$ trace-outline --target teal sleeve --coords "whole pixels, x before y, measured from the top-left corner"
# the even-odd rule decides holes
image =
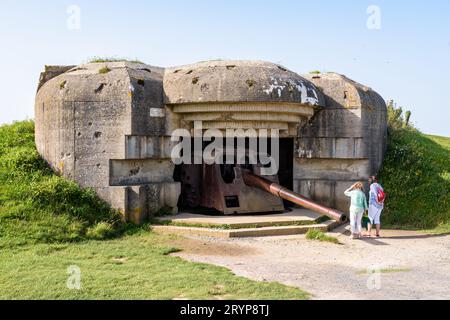
[[[347,197],[351,197],[352,196],[352,192],[350,187],[349,189],[347,189],[344,193]]]

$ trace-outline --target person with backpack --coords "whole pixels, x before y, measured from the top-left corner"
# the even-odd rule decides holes
[[[380,237],[381,225],[381,215],[384,208],[384,203],[386,195],[383,188],[378,182],[377,176],[370,176],[369,179],[370,190],[369,197],[369,205],[368,216],[370,221],[367,227],[367,236],[372,238],[372,226],[375,225],[376,227],[376,237]]]
[[[350,215],[351,239],[357,239],[361,238],[362,223],[362,218],[364,213],[368,208],[366,196],[363,190],[363,185],[361,182],[357,182],[344,192],[345,195],[351,198]]]

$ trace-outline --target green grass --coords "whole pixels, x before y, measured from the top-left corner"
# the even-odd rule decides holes
[[[61,82],[60,85],[60,90],[64,89],[67,83],[67,81],[65,80]]]
[[[389,145],[384,164],[379,176],[381,182],[387,193],[386,205],[383,215],[383,224],[388,227],[409,229],[432,230],[442,233],[450,232],[450,138],[431,136],[427,136],[411,128],[395,129],[390,128]]]
[[[340,244],[339,240],[337,238],[333,237],[327,235],[321,231],[314,229],[312,229],[308,231],[306,235],[306,239],[310,240],[314,240],[322,242],[327,242],[335,244]]]
[[[111,69],[105,66],[106,67],[104,67],[100,69],[99,68],[99,73],[101,74],[105,74],[110,72],[111,70]]]
[[[90,239],[108,238],[118,235],[128,227],[121,223],[119,214],[98,198],[93,191],[80,189],[76,184],[53,174],[36,151],[34,141],[34,123],[30,120],[0,127],[0,249],[18,245],[42,243],[72,242]],[[108,232],[102,229],[109,228]]]
[[[409,268],[384,268],[376,271],[378,271],[378,273],[380,273],[384,274],[395,273],[409,272],[412,270]],[[366,275],[372,273],[367,270],[361,270],[357,272],[357,274],[362,275]]]
[[[88,63],[98,63],[117,62],[127,62],[143,64],[143,62],[137,59],[131,59],[123,58],[105,57],[95,57],[88,60]]]
[[[284,286],[278,283],[258,282],[235,276],[225,268],[190,262],[168,255],[178,249],[164,246],[166,239],[162,236],[147,232],[142,232],[131,236],[125,236],[119,239],[106,241],[90,241],[77,244],[61,244],[28,246],[0,252],[0,284],[0,299],[181,299],[305,299],[309,296],[298,289]],[[71,266],[78,266],[81,272],[81,290],[71,290],[67,288],[66,283],[69,277],[66,269]]]
[[[80,189],[76,184],[52,173],[36,151],[34,141],[34,122],[24,121],[9,125],[0,126],[0,271],[0,299],[174,299],[179,298],[208,299],[305,299],[309,296],[301,290],[276,283],[258,282],[235,276],[227,269],[209,265],[188,262],[169,255],[181,249],[171,246],[169,236],[153,234],[148,225],[139,227],[121,223],[119,214],[98,198],[93,191]],[[81,269],[81,290],[71,290],[66,287],[68,277],[67,268],[74,265]]]

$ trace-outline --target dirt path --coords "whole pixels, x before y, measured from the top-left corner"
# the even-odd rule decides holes
[[[185,250],[177,255],[191,261],[202,262],[224,266],[232,270],[235,274],[262,281],[275,281],[303,289],[311,293],[313,299],[450,299],[450,236],[425,235],[406,231],[384,231],[383,238],[370,240],[350,240],[342,228],[332,235],[337,237],[343,244],[339,245],[306,240],[304,236],[232,239],[193,238],[177,243]],[[377,274],[369,273],[373,269],[382,271]]]

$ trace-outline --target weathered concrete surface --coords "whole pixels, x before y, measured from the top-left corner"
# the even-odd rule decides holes
[[[297,141],[297,152],[294,165],[294,183],[296,191],[304,195],[334,208],[344,211],[348,210],[348,199],[343,193],[350,185],[357,181],[367,181],[367,177],[378,172],[382,164],[387,142],[387,114],[386,105],[381,96],[371,89],[336,73],[326,73],[303,76],[311,81],[322,91],[325,96],[327,107],[319,110],[309,122],[299,130],[299,137]]]
[[[313,224],[316,220],[320,218],[320,215],[311,211],[304,209],[295,208],[291,211],[280,214],[247,215],[227,216],[208,216],[199,214],[183,213],[173,216],[166,216],[158,218],[158,220],[165,221],[170,221],[174,223],[196,226],[194,225],[228,226],[232,228],[255,227],[261,227],[298,224]]]
[[[226,103],[204,103],[171,105],[167,106],[167,112],[174,120],[172,126],[192,130],[194,121],[201,121],[204,129],[218,129],[224,131],[227,129],[278,129],[281,137],[296,137],[300,126],[308,120],[315,114],[317,107],[309,105],[279,102],[277,103],[269,102],[263,103],[257,102],[241,103]]]
[[[173,179],[168,173],[173,172],[174,166],[166,154],[156,153],[150,155],[140,162],[132,160],[127,152],[129,137],[147,136],[151,139],[164,140],[165,126],[162,81],[163,69],[146,65],[126,62],[86,64],[76,67],[43,83],[37,94],[35,108],[36,134],[36,142],[38,150],[54,170],[75,181],[83,187],[93,188],[101,198],[123,212],[125,218],[140,223],[150,214],[162,209],[165,205],[170,204],[169,210],[176,211],[176,203],[173,199],[178,197],[179,187],[172,187]],[[164,164],[167,171],[165,176],[149,174],[143,178],[141,172],[147,172],[152,162]],[[148,172],[159,172],[158,166]],[[49,77],[44,74],[43,79]]]
[[[44,83],[54,78],[55,77],[60,75],[66,72],[75,67],[76,66],[45,66],[45,70],[41,74],[39,79],[38,88],[38,92]]]
[[[193,121],[202,120],[205,128],[279,129],[282,137],[294,138],[296,146],[293,166],[295,190],[326,205],[346,211],[349,201],[342,194],[347,186],[357,180],[365,180],[369,174],[376,173],[381,164],[386,144],[386,107],[381,97],[372,90],[336,74],[311,75],[301,76],[275,64],[257,61],[212,61],[174,68],[165,69],[144,64],[127,62],[94,63],[71,67],[47,67],[41,78],[35,104],[36,140],[38,151],[54,170],[75,181],[83,187],[91,187],[106,201],[123,212],[124,218],[139,223],[158,211],[176,212],[181,185],[173,180],[174,166],[169,157],[174,143],[169,140],[172,130],[180,128],[192,129]]]
[[[328,221],[320,224],[304,225],[268,226],[270,227],[250,228],[245,228],[224,230],[220,229],[183,226],[152,226],[152,230],[161,233],[195,236],[204,236],[216,238],[254,238],[263,237],[284,236],[305,234],[311,230],[317,230],[322,232],[326,232],[337,225],[335,221]]]
[[[164,78],[165,100],[166,104],[206,103],[219,102],[276,102],[293,103],[317,106],[324,106],[324,97],[311,82],[307,81],[299,75],[281,66],[271,63],[260,61],[209,61],[195,64],[166,69]]]
[[[316,109],[324,106],[325,99],[321,92],[311,82],[279,65],[261,61],[211,61],[166,69],[164,79],[165,102],[168,107],[168,113],[179,115],[178,126],[184,127],[191,130],[193,121],[202,121],[204,129],[279,129],[282,136],[295,136],[300,124],[312,117]]]

